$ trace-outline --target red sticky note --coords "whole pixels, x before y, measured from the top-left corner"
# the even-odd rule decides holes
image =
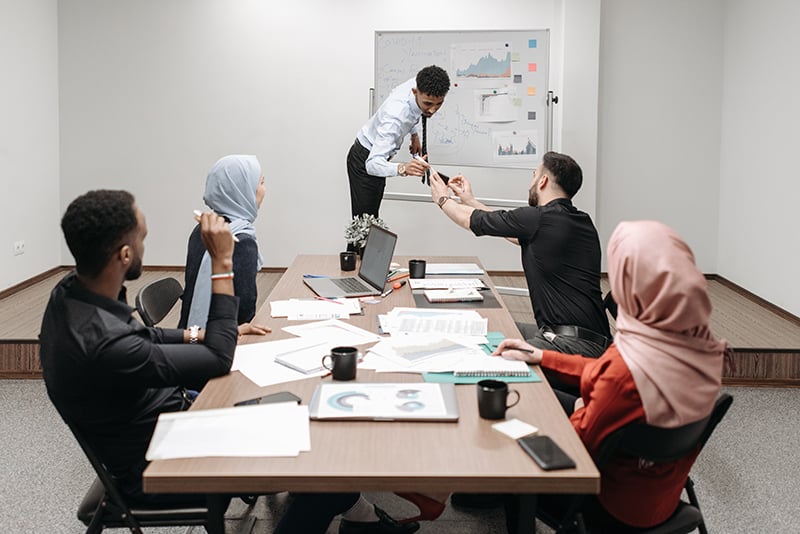
[[[537,70],[537,64],[535,63],[529,63],[528,66],[528,71],[531,72],[536,72]]]

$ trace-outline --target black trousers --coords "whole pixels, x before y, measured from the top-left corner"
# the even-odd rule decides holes
[[[517,323],[518,328],[527,342],[537,348],[569,354],[577,354],[592,358],[599,358],[605,351],[606,347],[592,341],[571,336],[558,336],[550,341],[544,334],[543,328],[539,328],[535,325],[524,323]],[[563,391],[576,396],[580,395],[579,388],[565,384],[546,369],[542,369],[551,386],[555,389]]]
[[[275,529],[273,534],[325,534],[331,522],[335,516],[343,513],[350,509],[359,499],[359,493],[311,493],[307,494],[291,494],[292,501]]]
[[[386,179],[368,174],[365,163],[370,151],[361,145],[357,138],[349,151],[347,157],[347,169],[349,181],[352,216],[364,214],[370,214],[378,217],[380,205],[384,194]]]

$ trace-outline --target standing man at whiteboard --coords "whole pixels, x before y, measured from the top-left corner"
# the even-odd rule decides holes
[[[450,79],[445,70],[434,65],[421,69],[415,77],[394,88],[378,110],[360,130],[347,156],[347,167],[350,189],[352,215],[371,214],[377,217],[384,192],[386,178],[393,176],[422,176],[429,167],[425,162],[410,158],[408,162],[391,162],[407,135],[411,134],[410,149],[411,155],[422,155],[422,143],[418,126],[421,117],[431,118],[443,104],[450,87]]]
[[[451,220],[478,236],[487,235],[505,238],[521,247],[522,262],[537,326],[518,324],[522,335],[537,348],[598,358],[612,340],[600,289],[601,248],[597,231],[589,215],[577,209],[571,200],[582,185],[582,170],[572,157],[548,151],[534,173],[527,206],[509,210],[491,210],[474,197],[469,181],[464,176],[455,176],[446,185],[434,171],[431,178],[431,194],[433,199]],[[460,199],[460,203],[450,199],[451,191]]]

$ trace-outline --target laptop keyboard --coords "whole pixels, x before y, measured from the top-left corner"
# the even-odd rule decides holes
[[[342,278],[340,279],[332,279],[332,281],[341,289],[347,292],[356,292],[373,291],[373,289],[360,281],[359,279],[353,278]]]

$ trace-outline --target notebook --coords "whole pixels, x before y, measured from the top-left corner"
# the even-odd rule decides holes
[[[417,382],[409,383],[365,383],[352,381],[339,383],[324,383],[317,386],[313,395],[309,408],[309,418],[316,420],[356,420],[379,421],[422,421],[457,422],[459,415],[455,388],[453,384],[444,384]]]
[[[304,283],[319,296],[329,298],[380,295],[383,291],[397,239],[397,235],[376,225],[372,225],[368,234],[359,270],[357,276],[343,277],[313,278],[304,278]]]

